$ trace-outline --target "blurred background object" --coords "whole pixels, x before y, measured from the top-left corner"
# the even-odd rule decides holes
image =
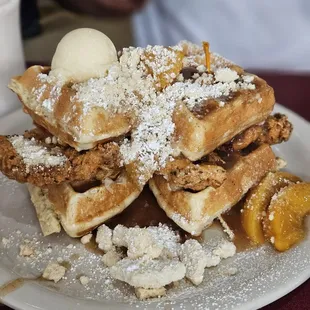
[[[111,38],[117,48],[130,45],[144,46],[148,44],[173,45],[184,39],[200,44],[203,39],[210,42],[212,50],[224,55],[245,68],[297,72],[310,72],[310,38],[308,34],[310,30],[310,0],[265,0],[259,1],[237,0],[168,0],[35,0],[22,0],[21,6],[26,59],[50,61],[57,43],[64,34],[73,29],[83,27],[89,27],[102,31]],[[33,38],[28,38],[37,34],[41,34]]]
[[[21,14],[22,36],[25,39],[30,38],[37,35],[41,33],[40,17],[39,13],[39,9],[37,5],[37,0],[25,0],[27,1],[22,0],[20,6]]]
[[[27,62],[43,64],[50,63],[58,43],[65,34],[74,29],[86,27],[96,29],[105,33],[113,42],[117,49],[133,44],[132,34],[130,24],[130,16],[106,16],[96,17],[91,15],[80,13],[65,9],[59,5],[56,1],[50,0],[22,0],[21,10],[22,8],[23,24],[24,44],[25,58]],[[88,0],[83,0],[83,2],[88,2]],[[40,20],[37,16],[40,15]]]
[[[0,115],[3,115],[15,109],[20,106],[15,96],[7,87],[8,82],[12,76],[20,74],[25,68],[23,55],[19,20],[20,16],[19,13],[19,0],[0,0],[0,73]]]
[[[238,0],[168,0],[150,0],[142,10],[134,15],[133,22],[136,43],[141,46],[148,44],[174,45],[181,40],[189,40],[195,43],[199,43],[203,40],[209,41],[211,49],[246,68],[257,69],[302,72],[310,71],[310,19],[310,0],[262,0],[258,1]]]

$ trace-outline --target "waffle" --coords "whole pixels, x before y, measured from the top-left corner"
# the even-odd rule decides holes
[[[276,158],[269,145],[265,144],[259,147],[247,155],[240,157],[227,172],[227,178],[219,188],[208,187],[201,191],[194,193],[189,191],[183,190],[172,191],[167,181],[161,175],[156,175],[150,180],[149,185],[157,200],[160,206],[173,221],[184,230],[194,235],[200,235],[203,230],[211,224],[214,219],[229,209],[238,202],[239,202],[245,193],[262,179],[266,173],[276,168]]]
[[[255,90],[245,90],[237,93],[232,96],[223,107],[220,107],[208,113],[203,108],[198,111],[192,112],[181,102],[173,114],[173,120],[175,124],[175,138],[178,149],[188,158],[193,161],[197,160],[233,138],[238,134],[251,126],[259,123],[263,121],[269,116],[273,109],[275,101],[273,89],[263,80],[255,76],[254,81],[256,88]]]
[[[78,99],[80,85],[61,84],[57,78],[47,75],[50,69],[46,67],[36,66],[30,68],[21,76],[13,78],[9,86],[19,97],[24,105],[24,109],[33,118],[34,122],[46,129],[63,143],[67,143],[78,151],[92,148],[97,144],[126,134],[136,126],[137,117],[143,113],[134,105],[145,104],[144,100],[150,100],[154,102],[154,113],[159,114],[158,108],[162,104],[166,110],[162,112],[166,117],[170,113],[167,102],[172,101],[175,105],[172,118],[175,128],[172,140],[173,147],[191,160],[197,160],[231,139],[236,135],[251,126],[265,120],[272,110],[275,102],[272,88],[263,80],[254,75],[248,74],[241,68],[215,54],[211,54],[211,69],[215,71],[219,69],[233,69],[238,82],[232,87],[229,82],[223,83],[208,82],[207,71],[197,73],[204,62],[203,50],[199,47],[194,48],[182,43],[178,47],[173,64],[169,70],[162,69],[170,60],[164,52],[160,59],[160,54],[165,48],[160,49],[158,59],[153,58],[156,53],[151,50],[140,53],[136,51],[141,60],[136,69],[130,72],[133,76],[138,72],[147,74],[152,77],[152,82],[148,82],[143,76],[138,79],[133,78],[129,85],[143,83],[135,89],[131,88],[128,94],[126,89],[120,89],[120,97],[129,98],[134,97],[139,100],[122,104],[114,102],[110,103],[115,99],[114,95],[102,95],[101,85],[90,82],[88,86],[86,99]],[[199,100],[198,108],[193,105],[183,102],[180,93],[188,94],[195,97],[195,91],[204,93]],[[194,69],[199,77],[189,89],[184,91],[188,85],[182,84],[187,75],[186,70]],[[219,85],[225,86],[219,91],[215,89],[211,90],[200,88],[199,82],[202,86]],[[116,114],[104,107],[104,103],[118,106]],[[149,56],[154,66],[139,69],[141,64],[145,63]],[[124,59],[128,62],[132,60],[126,58],[135,55],[131,50]],[[115,91],[120,86],[121,82],[116,82]],[[162,78],[170,75],[174,77],[168,80]],[[161,130],[168,131],[171,124]],[[208,96],[214,98],[204,100]],[[180,78],[184,80],[178,84]],[[158,98],[153,99],[156,93]],[[247,87],[253,84],[253,88]]]
[[[197,160],[231,139],[244,130],[265,120],[272,111],[275,103],[274,91],[264,80],[255,75],[247,73],[239,66],[219,55],[211,52],[210,57],[211,72],[215,72],[219,68],[228,68],[233,70],[241,76],[243,75],[252,80],[255,85],[255,89],[251,90],[241,90],[224,97],[213,100],[208,100],[198,109],[192,111],[183,103],[179,103],[173,115],[173,121],[175,124],[175,135],[174,139],[177,147],[186,157],[193,161]],[[179,44],[182,48],[184,55],[183,65],[190,68],[198,68],[205,65],[205,54],[202,47],[182,40]],[[225,106],[221,106],[221,99],[225,102]]]
[[[27,187],[30,194],[31,200],[35,208],[36,212],[40,225],[43,235],[46,236],[50,235],[54,233],[58,233],[62,230],[57,216],[54,209],[54,206],[48,198],[48,194],[47,190],[33,185],[31,184],[27,184]]]
[[[80,237],[91,231],[96,227],[117,214],[121,212],[127,207],[139,196],[141,190],[137,188],[128,176],[122,174],[114,181],[107,179],[101,184],[85,182],[72,184],[68,183],[63,183],[59,185],[54,185],[48,186],[46,190],[32,185],[28,186],[32,201],[36,208],[39,220],[44,233],[48,234],[59,231],[56,224],[53,228],[46,229],[46,219],[49,215],[46,212],[54,212],[59,220],[62,226],[68,235],[72,237]],[[42,211],[42,204],[49,205],[49,207]]]
[[[82,115],[82,111],[85,106],[75,98],[76,91],[68,85],[59,85],[56,79],[47,80],[47,74],[50,70],[50,67],[32,66],[21,76],[13,77],[8,87],[17,94],[23,105],[24,111],[30,115],[36,124],[42,126],[61,141],[73,147],[78,151],[92,148],[97,144],[111,139],[127,133],[130,129],[130,123],[127,115],[115,113],[109,113],[104,109],[99,107],[95,107],[91,109],[86,113]]]

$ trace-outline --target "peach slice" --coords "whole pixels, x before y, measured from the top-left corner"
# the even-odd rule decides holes
[[[241,219],[243,227],[246,233],[250,239],[253,243],[259,245],[265,243],[265,238],[262,225],[262,220],[265,214],[267,208],[274,194],[282,188],[292,183],[296,183],[302,180],[298,177],[286,172],[269,172],[266,176],[258,185],[249,192],[241,215]]]
[[[297,184],[292,184],[284,188],[278,193],[272,199],[265,218],[263,227],[264,227],[265,234],[278,251],[286,251],[304,238],[305,234],[304,219],[307,214],[310,214],[310,183],[299,183]]]

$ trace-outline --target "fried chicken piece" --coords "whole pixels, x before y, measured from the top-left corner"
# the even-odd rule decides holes
[[[247,129],[240,134],[232,140],[229,144],[231,144],[233,150],[241,150],[245,148],[251,144],[251,143],[264,144],[264,143],[272,145],[281,143],[288,140],[294,127],[292,125],[288,120],[287,116],[282,114],[278,113],[272,116],[269,116],[263,125],[255,125]]]
[[[94,149],[83,152],[78,152],[74,149],[70,147],[57,146],[46,144],[33,138],[29,139],[23,138],[26,140],[30,140],[37,145],[42,147],[48,155],[66,158],[60,165],[52,165],[36,164],[32,165],[26,164],[24,159],[18,153],[10,141],[10,137],[4,136],[0,136],[0,169],[8,178],[17,180],[19,182],[23,183],[27,182],[35,185],[41,187],[52,184],[58,184],[64,182],[69,182],[96,179],[97,177],[101,180],[116,174],[120,170],[119,147],[117,144],[112,142],[96,146]],[[40,154],[32,154],[33,160],[36,160],[35,156],[40,156]],[[34,135],[38,131],[31,133]],[[31,136],[28,131],[27,136]]]
[[[53,183],[60,183],[63,179],[65,175],[71,175],[71,168],[69,162],[64,162],[63,165],[46,168],[42,166],[40,167],[27,167],[22,158],[17,152],[9,140],[7,136],[0,136],[0,169],[8,178],[17,180],[22,183],[27,182],[37,185],[41,185]],[[56,148],[52,153],[61,155]]]
[[[278,144],[287,141],[290,137],[293,129],[293,125],[288,121],[288,117],[287,116],[283,114],[278,113],[274,115],[269,117],[268,117],[266,121],[263,125],[263,131],[261,135],[259,137],[257,141],[260,145],[266,143],[271,145],[274,144]]]
[[[103,144],[99,144],[94,148],[90,150],[83,152],[78,152],[74,149],[70,147],[65,148],[64,154],[70,162],[73,168],[73,180],[88,180],[94,178],[101,180],[105,179],[106,177],[110,177],[114,178],[116,174],[118,174],[120,170],[119,145],[114,142],[111,142]]]
[[[209,186],[217,188],[225,181],[226,177],[226,170],[219,166],[212,164],[207,163],[197,164],[192,164],[189,160],[185,159],[175,159],[167,164],[167,166],[162,170],[160,172],[167,180],[170,184],[171,188],[176,190],[181,188],[185,189],[189,189],[195,191],[200,191],[204,189]]]
[[[263,132],[263,130],[262,126],[257,125],[253,125],[255,126],[250,127],[233,139],[232,145],[232,149],[238,151],[236,150],[240,150],[244,149],[252,143],[258,140],[258,139]]]

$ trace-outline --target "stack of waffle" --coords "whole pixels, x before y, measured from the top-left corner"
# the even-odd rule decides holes
[[[32,201],[36,209],[43,233],[46,235],[60,231],[60,224],[71,237],[82,236],[122,211],[138,198],[144,187],[149,185],[160,206],[177,225],[192,235],[199,235],[216,218],[240,201],[246,192],[258,183],[270,171],[277,170],[277,161],[270,145],[288,140],[292,126],[284,115],[276,114],[271,116],[275,100],[272,88],[263,80],[216,54],[206,55],[202,47],[186,42],[171,47],[151,46],[144,48],[127,48],[122,50],[117,63],[110,67],[107,76],[88,80],[80,83],[64,83],[61,79],[49,74],[50,67],[32,66],[21,76],[13,78],[9,86],[20,98],[25,112],[33,118],[35,128],[21,136],[0,136],[0,169],[7,176],[20,182],[27,182]]]

